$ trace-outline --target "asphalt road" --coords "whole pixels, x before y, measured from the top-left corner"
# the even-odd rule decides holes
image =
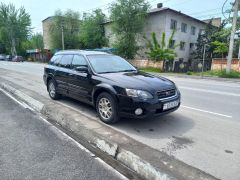
[[[171,114],[165,116],[152,119],[140,120],[124,119],[112,127],[141,142],[158,150],[163,151],[190,165],[198,168],[219,178],[228,180],[235,179],[240,179],[239,168],[240,170],[240,117],[240,83],[225,82],[213,80],[195,79],[169,77],[177,84],[182,94],[182,105],[179,110]],[[31,90],[37,92],[43,96],[48,97],[45,85],[43,84],[42,77],[44,64],[0,62],[0,76],[5,79]],[[99,121],[93,108],[74,100],[65,98],[57,102],[75,109]],[[13,71],[6,71],[6,69],[11,70]]]
[[[39,115],[35,114],[28,109],[21,106],[0,91],[0,179],[57,179],[55,180],[67,179],[127,179],[116,171],[89,152],[67,136],[62,133],[53,126],[43,120]]]

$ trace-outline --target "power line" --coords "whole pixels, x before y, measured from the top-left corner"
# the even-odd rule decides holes
[[[225,1],[222,7],[222,15],[223,15],[225,19],[227,19],[225,15],[224,8],[224,7],[228,0],[225,0]]]

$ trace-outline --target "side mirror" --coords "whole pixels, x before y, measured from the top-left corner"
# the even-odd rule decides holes
[[[79,72],[86,73],[88,73],[88,67],[86,66],[77,66],[79,67],[75,67],[74,69]]]

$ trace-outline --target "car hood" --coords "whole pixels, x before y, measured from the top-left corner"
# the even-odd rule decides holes
[[[125,88],[131,88],[136,89],[145,90],[149,91],[154,92],[161,90],[172,88],[176,87],[175,86],[173,82],[165,78],[146,73],[139,71],[137,72],[132,72],[116,73],[112,73],[100,74],[100,76],[112,81],[114,81],[116,85]]]

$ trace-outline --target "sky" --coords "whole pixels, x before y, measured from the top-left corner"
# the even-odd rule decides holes
[[[34,33],[38,32],[42,33],[42,20],[50,16],[54,15],[54,12],[58,9],[65,11],[69,9],[75,10],[81,13],[85,12],[89,12],[89,13],[93,10],[97,8],[101,8],[107,14],[109,14],[109,5],[116,0],[0,0],[0,2],[6,3],[6,4],[10,3],[14,4],[18,8],[23,6],[30,15],[31,16],[33,31]],[[226,0],[148,0],[152,8],[156,7],[158,3],[163,3],[163,7],[168,7],[202,20],[203,19],[208,19],[214,17],[222,17],[222,6]],[[231,7],[230,2],[233,2],[233,0],[229,0],[226,4],[224,9]]]

